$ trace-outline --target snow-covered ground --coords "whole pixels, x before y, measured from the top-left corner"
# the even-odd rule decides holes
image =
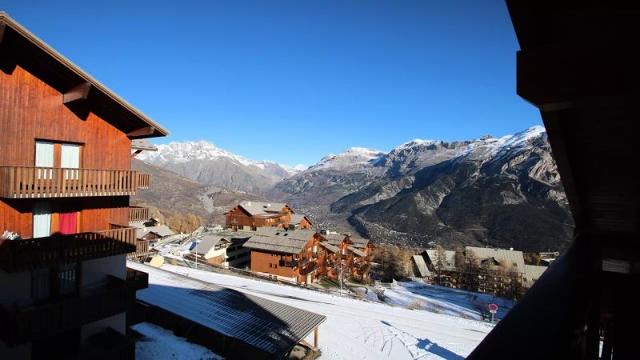
[[[150,323],[141,323],[131,327],[136,331],[144,336],[136,342],[136,349],[135,351],[136,359],[143,360],[194,360],[198,359],[217,360],[222,358],[202,346],[188,342],[186,339],[175,336],[171,331]]]
[[[493,303],[498,305],[498,312],[495,319],[502,319],[513,305],[512,301],[487,294],[483,294],[475,293],[463,290],[431,285],[415,281],[408,281],[406,282],[399,282],[390,287],[384,288],[384,302],[392,305],[415,309],[419,309],[471,319],[482,320],[482,311],[486,312],[487,305]],[[371,295],[366,298],[372,299]]]
[[[166,264],[162,269],[221,286],[269,299],[326,316],[327,320],[319,328],[319,343],[323,359],[461,359],[468,355],[492,328],[493,324],[469,319],[477,317],[470,305],[465,305],[462,296],[452,301],[430,297],[429,293],[418,294],[419,297],[439,302],[450,310],[437,313],[424,310],[411,310],[401,307],[393,307],[386,304],[365,301],[248,278],[210,272]],[[412,282],[407,288],[400,283],[396,288],[385,290],[385,295],[399,302],[406,301],[415,296],[412,291],[421,292],[428,288],[424,285],[411,289]],[[129,265],[144,271],[150,267],[133,263]],[[465,314],[466,318],[451,315]],[[150,283],[154,275],[150,270]]]

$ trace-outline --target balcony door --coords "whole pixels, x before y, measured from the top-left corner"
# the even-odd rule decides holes
[[[51,235],[51,213],[50,208],[47,203],[40,202],[35,204],[33,211],[33,232],[32,237],[35,238],[42,237],[46,237]]]
[[[75,180],[79,179],[80,157],[80,145],[72,144],[61,144],[61,152],[60,167],[64,169],[64,175],[65,179],[70,180]]]
[[[54,167],[54,143],[50,142],[40,141],[36,141],[35,156],[35,166],[37,167],[50,168]],[[53,169],[37,169],[37,177],[40,179],[51,179],[53,176]]]

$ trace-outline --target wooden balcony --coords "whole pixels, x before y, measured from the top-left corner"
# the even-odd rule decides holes
[[[118,226],[109,230],[99,231],[21,240],[6,240],[0,244],[0,268],[8,272],[16,272],[29,270],[62,263],[66,263],[128,253],[136,251],[136,239],[135,228]]]
[[[144,207],[135,207],[131,206],[133,207],[129,207],[129,222],[138,221],[144,221],[149,219],[149,209]]]
[[[126,311],[133,306],[136,290],[148,286],[148,275],[139,271],[131,274],[128,270],[126,280],[107,275],[106,281],[100,285],[80,289],[78,294],[54,299],[38,305],[16,306],[0,306],[0,338],[9,345],[16,345],[48,337]]]
[[[17,199],[26,198],[86,197],[91,196],[126,196],[135,195],[137,189],[145,189],[149,187],[150,179],[150,174],[141,174],[134,170],[75,169],[13,166],[0,166],[0,197]]]

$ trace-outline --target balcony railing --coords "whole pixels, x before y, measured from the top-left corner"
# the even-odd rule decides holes
[[[15,272],[28,270],[61,263],[66,263],[134,252],[136,248],[136,241],[135,228],[127,227],[121,227],[108,230],[46,237],[20,240],[6,240],[0,244],[0,267],[8,272]]]
[[[130,207],[129,210],[129,220],[130,222],[135,221],[141,221],[148,220],[149,218],[149,209],[144,207]]]
[[[27,342],[48,337],[125,311],[133,304],[136,290],[147,287],[148,281],[147,273],[128,271],[126,280],[107,275],[107,281],[99,286],[81,289],[77,295],[55,299],[40,305],[20,306],[0,306],[0,323],[4,326],[0,328],[0,338],[10,345],[16,345]]]
[[[141,174],[134,170],[73,169],[63,168],[29,167],[19,166],[0,166],[0,197],[9,198],[41,198],[64,197],[97,196],[120,196],[135,195],[137,189],[145,189],[149,187],[150,175],[146,174]]]

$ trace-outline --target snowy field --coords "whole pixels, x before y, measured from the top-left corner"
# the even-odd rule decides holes
[[[218,360],[223,359],[206,348],[189,342],[185,339],[174,335],[172,331],[163,328],[149,323],[141,323],[131,327],[144,336],[136,342],[135,358],[141,360]]]
[[[440,304],[443,310],[439,313],[423,310],[410,310],[400,306],[395,307],[385,304],[358,300],[320,292],[241,277],[209,272],[171,265],[163,265],[162,269],[221,286],[259,296],[326,316],[327,320],[319,328],[319,343],[323,359],[462,359],[470,353],[492,328],[491,324],[471,319],[479,318],[479,312],[465,299],[468,295],[454,290],[453,296],[434,296],[440,293],[423,284],[409,283],[407,287],[401,283],[392,289],[385,290],[385,295],[400,305],[417,297]],[[129,266],[150,273],[150,283],[153,283],[155,269],[136,263],[129,263]]]

